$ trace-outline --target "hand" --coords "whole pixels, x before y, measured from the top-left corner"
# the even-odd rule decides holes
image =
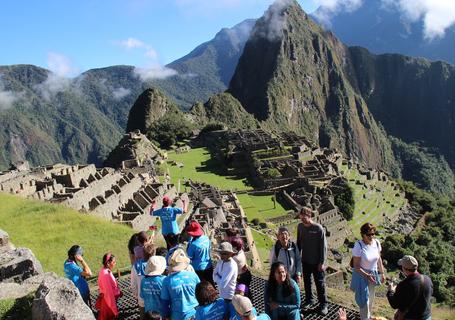
[[[374,276],[370,274],[367,276],[367,279],[370,283],[375,284],[376,284],[376,280]]]
[[[388,291],[395,292],[396,288],[396,285],[394,283],[390,283],[388,286]]]
[[[318,264],[317,270],[320,272],[321,272],[325,271],[326,267],[324,264]]]
[[[298,275],[297,274],[296,279],[297,284],[299,284],[301,281],[301,277],[302,276]]]
[[[347,316],[346,311],[344,308],[339,308],[338,313],[338,319],[341,320],[347,320]]]
[[[278,303],[272,301],[271,303],[270,301],[270,309],[273,310],[277,309],[279,307]]]
[[[384,274],[382,273],[381,272],[380,277],[381,283],[385,283],[386,279]]]
[[[80,255],[75,255],[75,260],[82,263],[84,260],[82,256]]]

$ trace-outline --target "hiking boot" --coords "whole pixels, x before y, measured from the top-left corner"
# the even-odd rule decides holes
[[[323,304],[325,305],[321,305],[320,308],[319,313],[324,316],[328,314],[328,308],[327,304]]]

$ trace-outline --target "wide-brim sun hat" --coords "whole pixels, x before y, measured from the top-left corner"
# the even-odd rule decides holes
[[[183,249],[179,248],[174,251],[169,259],[169,271],[172,272],[178,272],[187,269],[191,261],[190,260]]]
[[[166,261],[164,257],[162,256],[151,256],[147,262],[147,263],[145,271],[148,276],[152,276],[159,275],[163,274],[166,268]]]
[[[232,301],[233,306],[237,313],[241,316],[248,316],[252,313],[253,306],[250,299],[241,295],[237,294],[233,296]]]
[[[232,244],[228,242],[222,242],[215,251],[218,252],[225,252],[234,254],[237,253],[233,248]]]
[[[201,225],[196,221],[192,220],[194,221],[189,222],[191,223],[187,226],[186,230],[187,234],[193,237],[195,237],[200,236],[204,234],[204,232]]]

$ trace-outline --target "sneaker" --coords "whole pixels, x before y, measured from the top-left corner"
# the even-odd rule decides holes
[[[328,314],[328,308],[327,304],[325,304],[321,306],[319,312],[320,314],[324,316]]]

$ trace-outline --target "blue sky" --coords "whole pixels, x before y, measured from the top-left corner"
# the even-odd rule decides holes
[[[73,1],[51,0],[28,1],[18,0],[5,0],[1,2],[0,20],[1,40],[0,65],[21,64],[32,64],[55,70],[63,75],[73,75],[92,68],[123,64],[145,67],[168,63],[188,53],[198,45],[213,38],[222,27],[231,27],[247,18],[259,18],[274,0],[79,0]],[[319,0],[298,0],[306,12],[313,12],[318,4]]]

